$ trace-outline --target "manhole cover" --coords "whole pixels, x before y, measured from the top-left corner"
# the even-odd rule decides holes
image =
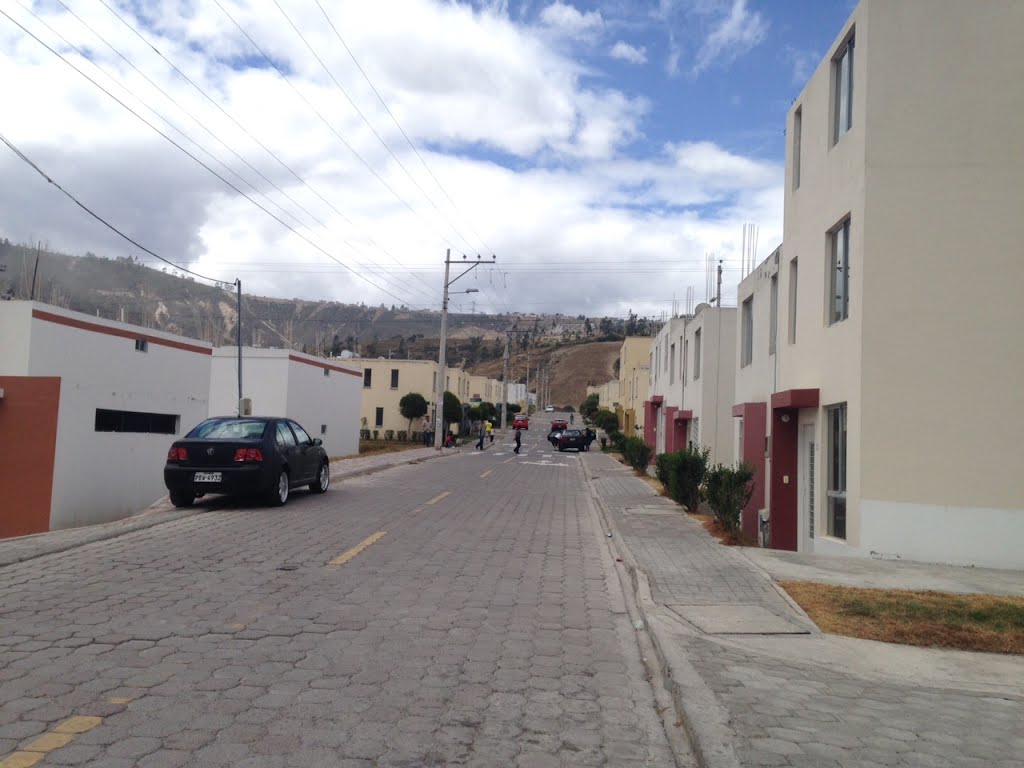
[[[293,564],[285,564],[280,566],[275,570],[284,571],[293,571],[297,570],[300,566]]]

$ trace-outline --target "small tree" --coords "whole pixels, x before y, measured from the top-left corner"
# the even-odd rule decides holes
[[[412,431],[412,421],[426,415],[429,407],[426,399],[420,393],[408,393],[401,398],[399,402],[399,408],[401,415],[409,421],[409,429],[406,431]]]
[[[742,463],[734,468],[719,464],[708,471],[705,480],[707,500],[722,527],[731,532],[739,528],[742,511],[749,502],[753,492],[754,471],[752,465]]]
[[[596,392],[592,394],[588,395],[580,405],[579,412],[586,418],[591,419],[599,409],[599,396]]]
[[[596,426],[601,429],[610,434],[619,430],[618,416],[613,412],[608,410],[598,410],[594,415],[593,420]]]
[[[447,424],[456,423],[461,424],[462,418],[462,404],[458,397],[449,391],[445,391],[443,397],[443,419]]]

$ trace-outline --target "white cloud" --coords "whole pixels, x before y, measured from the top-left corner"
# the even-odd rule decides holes
[[[10,24],[0,25],[0,82],[4,83],[4,133],[68,188],[133,237],[168,258],[225,280],[239,276],[254,294],[390,304],[399,302],[346,272],[302,238],[308,238],[410,305],[436,307],[444,251],[496,252],[508,286],[479,277],[480,305],[491,311],[547,309],[601,314],[620,310],[655,311],[700,279],[704,251],[738,252],[743,221],[760,222],[766,250],[781,236],[782,167],[733,154],[710,142],[675,143],[649,156],[628,156],[624,150],[642,133],[651,105],[643,96],[583,78],[579,63],[558,50],[543,30],[499,13],[436,0],[398,0],[385,5],[354,0],[330,4],[330,16],[444,189],[440,192],[313,5],[288,0],[282,4],[399,160],[380,144],[269,0],[221,0],[236,19],[288,73],[301,93],[327,119],[327,126],[277,74],[260,63],[246,40],[214,4],[190,0],[147,6],[146,36],[286,164],[287,169],[184,82],[148,47],[103,10],[72,0],[68,4],[196,118],[260,171],[248,168],[61,9],[50,5],[35,11],[89,53],[90,62],[68,51],[71,60],[301,233],[292,233],[213,177]],[[23,241],[41,239],[60,249],[118,256],[137,252],[73,206],[0,146],[0,236]],[[638,258],[683,266],[659,279],[633,273],[628,262]],[[540,262],[570,265],[574,290],[566,292],[564,279],[544,280]],[[70,50],[18,7],[10,14],[63,52]],[[193,140],[263,193],[256,193],[189,142]],[[400,201],[340,142],[335,130],[400,197]],[[185,140],[145,107],[151,105],[190,137]],[[130,89],[138,100],[94,68],[93,61]],[[584,269],[595,260],[609,262],[606,271]],[[458,39],[459,45],[438,46],[438,39]]]
[[[733,0],[730,12],[717,25],[707,37],[697,54],[693,70],[694,74],[698,74],[719,61],[729,63],[762,41],[767,33],[768,23],[760,13],[750,11],[747,7],[747,0]]]
[[[542,23],[549,27],[554,28],[566,35],[580,37],[587,36],[600,31],[604,26],[604,20],[600,11],[593,11],[581,12],[575,6],[557,1],[542,10],[540,16]]]
[[[645,47],[635,47],[623,41],[617,41],[610,51],[611,58],[623,60],[636,64],[644,64],[647,60],[647,56]]]

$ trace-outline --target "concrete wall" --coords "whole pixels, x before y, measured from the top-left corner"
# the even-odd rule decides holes
[[[287,402],[286,415],[301,424],[312,437],[321,439],[329,457],[350,456],[359,453],[359,427],[362,390],[362,370],[307,355],[291,352],[285,362],[287,369]]]
[[[920,557],[942,552],[958,562],[1024,565],[1024,554],[1009,551],[1007,542],[1024,540],[1024,375],[1024,305],[1018,292],[1024,276],[1019,222],[1024,205],[1024,55],[1020,54],[1019,34],[1024,25],[1024,3],[1002,1],[968,4],[947,0],[905,0],[900,3],[872,3],[869,20],[867,178],[865,291],[872,301],[863,323],[864,444],[872,447],[862,455],[863,547],[883,553]],[[890,76],[895,71],[913,71],[912,84]]]
[[[205,343],[34,303],[30,332],[30,355],[27,376],[60,376],[61,385],[50,521],[51,530],[115,520],[141,510],[165,494],[162,472],[169,445],[207,415],[212,347]],[[175,415],[179,422],[175,435],[96,431],[97,408]],[[135,339],[145,339],[149,345],[145,352],[135,350]]]
[[[377,429],[382,438],[385,430],[409,430],[409,421],[401,416],[398,403],[405,394],[420,393],[428,402],[429,414],[433,418],[437,397],[435,386],[437,363],[433,361],[385,360],[355,358],[349,362],[361,372],[365,369],[372,370],[371,388],[363,388],[362,377],[359,381],[361,395],[360,418],[361,428],[372,430]],[[399,370],[399,385],[395,390],[390,387],[392,369]],[[383,408],[383,426],[375,426],[377,407]],[[412,431],[421,431],[421,426],[414,421]],[[450,377],[458,369],[448,369]]]

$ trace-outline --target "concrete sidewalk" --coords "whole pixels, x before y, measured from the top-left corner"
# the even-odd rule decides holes
[[[177,510],[165,496],[146,509],[124,519],[107,523],[0,540],[0,567],[71,549],[98,541],[106,540],[208,511],[202,507]],[[331,462],[332,484],[348,478],[364,475],[398,466],[457,454],[461,450],[457,448],[439,451],[434,448],[420,448],[392,453],[337,459]]]
[[[818,768],[854,768],[860,766],[1019,766],[1024,747],[1024,658],[907,647],[821,634],[759,564],[761,556],[719,544],[677,505],[656,494],[650,485],[608,455],[584,454],[583,465],[594,496],[634,586],[636,600],[656,650],[661,670],[700,762],[705,766],[814,766]],[[868,563],[846,564],[845,578],[876,579]],[[1014,575],[997,573],[970,582],[979,588],[1013,581]],[[925,582],[924,570],[910,566],[915,586]],[[799,563],[780,557],[778,568],[799,569]],[[884,568],[887,580],[899,580],[898,568]],[[946,583],[962,583],[968,579],[946,575]]]

